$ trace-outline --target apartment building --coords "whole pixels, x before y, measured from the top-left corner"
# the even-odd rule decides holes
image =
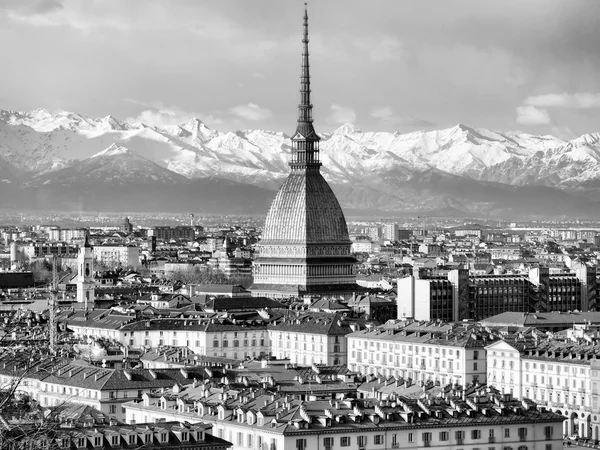
[[[529,398],[535,402],[561,414],[565,417],[564,434],[569,435],[576,434],[584,438],[600,439],[597,422],[592,426],[593,417],[598,417],[598,404],[593,403],[593,373],[592,365],[600,355],[600,347],[595,339],[570,339],[566,341],[540,337],[530,339],[502,340],[493,343],[486,347],[487,352],[488,384],[521,399]]]
[[[183,396],[178,389],[163,393],[144,395],[141,401],[128,402],[124,405],[127,423],[177,418],[192,423],[200,421],[212,425],[214,435],[232,442],[234,450],[303,450],[314,449],[347,450],[421,449],[427,447],[444,449],[483,447],[496,450],[511,448],[523,450],[529,449],[562,450],[562,416],[535,406],[532,402],[521,401],[483,389],[464,398],[450,395],[418,399],[401,397],[383,401],[372,399],[323,399],[312,397],[306,400],[273,394],[224,389],[216,396],[210,392],[192,398],[187,391]]]
[[[436,322],[424,323],[405,321],[395,321],[379,327],[358,331],[347,335],[348,347],[348,365],[350,369],[365,374],[375,374],[407,380],[437,383],[443,385],[455,383],[464,386],[469,384],[486,382],[486,358],[485,347],[497,337],[475,324],[458,324]]]
[[[71,403],[90,406],[120,421],[124,419],[123,403],[140,397],[144,394],[157,389],[169,388],[176,384],[192,383],[194,378],[201,379],[206,375],[201,368],[173,369],[133,369],[121,370],[104,368],[63,360],[55,361],[50,358],[29,361],[20,355],[11,356],[6,354],[2,356],[0,370],[0,384],[7,386],[14,382],[19,382],[18,390],[27,393],[43,407],[56,406]]]
[[[268,325],[269,340],[271,344],[271,354],[279,359],[288,359],[293,363],[301,365],[323,364],[334,365],[347,364],[347,348],[346,335],[357,329],[356,325],[346,321],[343,315],[338,313],[308,312],[298,314],[290,312],[275,322]]]
[[[95,260],[110,268],[117,267],[128,267],[139,268],[141,264],[140,259],[140,249],[136,246],[112,245],[98,245],[93,247],[93,252]]]

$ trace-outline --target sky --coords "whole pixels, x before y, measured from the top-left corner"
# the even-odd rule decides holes
[[[452,127],[458,123],[504,131],[550,134],[566,139],[600,130],[600,0],[313,0],[308,3],[311,68],[315,128],[326,133],[348,122],[365,131],[392,131],[407,132]],[[300,73],[303,0],[0,0],[0,108],[26,111],[42,107],[51,112],[71,111],[93,117],[112,115],[121,120],[140,121],[153,125],[181,124],[195,116],[217,130],[264,129],[292,133],[295,128]]]

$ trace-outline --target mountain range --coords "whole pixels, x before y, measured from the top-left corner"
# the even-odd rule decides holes
[[[70,112],[50,113],[42,108],[28,112],[0,110],[0,207],[14,209],[49,209],[85,211],[199,211],[209,213],[265,213],[278,187],[289,172],[291,142],[288,134],[264,130],[216,131],[195,118],[183,124],[160,127],[122,121],[113,117],[93,118]],[[330,133],[322,133],[321,150],[322,172],[332,186],[345,210],[350,214],[433,215],[519,217],[550,217],[573,216],[584,218],[600,218],[597,198],[600,187],[600,134],[592,133],[567,142],[556,137],[502,132],[459,125],[448,129],[401,134],[396,132],[362,132],[349,123]]]

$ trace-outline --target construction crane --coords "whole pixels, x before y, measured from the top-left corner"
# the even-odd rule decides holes
[[[49,310],[49,347],[51,355],[56,355],[56,332],[57,328],[56,317],[56,310],[58,290],[57,256],[54,254],[52,262],[52,282],[50,303]]]

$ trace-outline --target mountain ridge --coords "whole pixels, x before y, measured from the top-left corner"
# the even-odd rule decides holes
[[[551,197],[564,198],[565,215],[596,207],[595,196],[600,188],[600,134],[592,133],[567,141],[548,135],[538,136],[521,133],[502,132],[459,124],[448,129],[407,133],[361,131],[352,124],[344,124],[331,132],[321,134],[321,158],[324,176],[332,185],[344,207],[359,209],[376,207],[383,211],[418,210],[424,206],[440,210],[459,207],[467,214],[520,214],[529,212],[537,215],[558,214]],[[159,127],[141,123],[127,123],[111,116],[92,118],[77,113],[63,112],[53,114],[42,108],[28,112],[0,110],[0,178],[28,188],[37,188],[63,180],[72,172],[75,186],[93,182],[81,173],[97,173],[104,181],[124,185],[158,183],[168,181],[185,186],[189,181],[214,177],[268,190],[276,190],[289,171],[288,163],[291,153],[290,136],[282,132],[263,130],[242,130],[224,133],[210,128],[196,117],[182,124]],[[543,207],[524,207],[518,197],[520,192]],[[125,163],[119,160],[124,152],[130,156]]]

